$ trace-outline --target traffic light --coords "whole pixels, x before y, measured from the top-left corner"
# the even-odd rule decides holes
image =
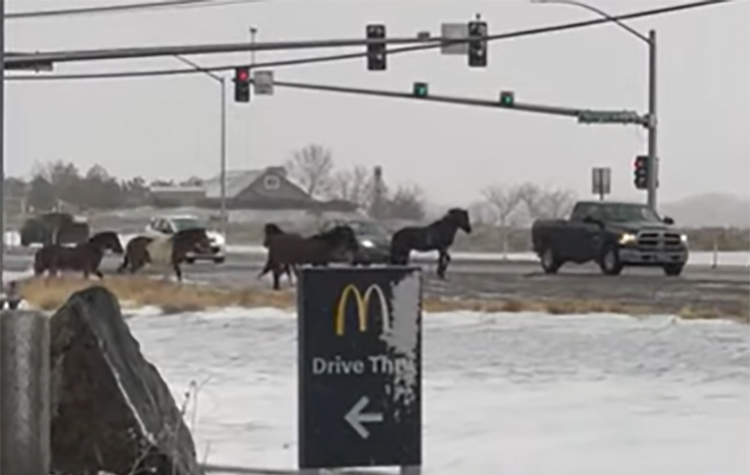
[[[367,46],[367,68],[371,71],[379,71],[386,70],[387,63],[386,60],[386,43],[375,42],[377,43],[369,43]],[[366,28],[366,35],[368,40],[377,39],[385,39],[386,30],[384,24],[368,24]]]
[[[486,67],[487,63],[487,44],[486,40],[481,40],[475,39],[487,36],[487,22],[483,21],[470,21],[468,24],[468,35],[470,39],[468,43],[469,52],[468,53],[468,65],[471,67]]]
[[[234,80],[235,84],[235,102],[242,102],[246,103],[250,101],[250,73],[248,67],[240,67],[235,69],[235,76]]]
[[[648,163],[648,157],[642,155],[636,157],[634,164],[634,184],[637,189],[647,189],[648,187],[649,172]]]
[[[510,91],[501,91],[500,96],[500,104],[503,106],[508,107],[512,107],[514,104],[514,93]]]
[[[417,97],[427,97],[428,95],[428,85],[427,83],[419,82],[415,82],[413,85],[413,95]]]

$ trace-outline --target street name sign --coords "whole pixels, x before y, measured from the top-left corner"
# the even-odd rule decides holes
[[[340,267],[301,269],[298,285],[298,374],[299,379],[298,460],[300,469],[388,466],[420,466],[422,461],[421,418],[421,268],[407,266],[389,266],[374,268]]]
[[[640,116],[637,112],[624,110],[625,111],[605,111],[583,110],[578,113],[578,122],[586,124],[608,124],[612,123],[627,124],[640,124],[644,122],[644,118]]]

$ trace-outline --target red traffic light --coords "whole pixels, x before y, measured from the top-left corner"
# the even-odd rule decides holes
[[[238,68],[236,71],[236,79],[243,82],[248,81],[249,77],[249,70],[246,68]]]

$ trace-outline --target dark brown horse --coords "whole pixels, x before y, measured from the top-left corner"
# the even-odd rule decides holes
[[[267,223],[264,227],[264,236],[263,247],[269,248],[269,242],[279,235],[290,235],[302,238],[302,235],[298,233],[285,233],[276,223]],[[285,264],[283,267],[283,271],[287,276],[290,283],[292,283],[292,270],[296,277],[297,270],[294,264]],[[271,270],[266,266],[257,277],[260,278]]]
[[[286,266],[296,266],[306,264],[317,266],[325,266],[333,260],[337,252],[343,251],[356,252],[358,245],[355,233],[351,227],[342,225],[309,237],[303,237],[298,234],[278,234],[267,240],[267,246],[269,250],[267,261],[261,276],[270,271],[273,273],[273,289],[277,291],[280,287],[280,276]]]
[[[178,281],[182,282],[182,275],[180,264],[186,261],[186,254],[190,252],[206,253],[210,251],[211,242],[204,228],[193,228],[179,231],[173,235],[154,237],[138,236],[130,240],[127,244],[123,261],[116,272],[121,273],[129,267],[131,274],[142,268],[148,263],[161,268],[165,279],[170,268],[174,271]]]
[[[105,252],[109,250],[116,254],[123,254],[123,249],[117,233],[106,231],[94,235],[86,241],[73,247],[68,247],[57,244],[49,244],[44,246],[35,253],[34,260],[34,272],[37,277],[47,271],[50,276],[56,276],[59,271],[72,271],[83,272],[84,277],[88,278],[92,273],[103,279],[103,274],[98,270]]]

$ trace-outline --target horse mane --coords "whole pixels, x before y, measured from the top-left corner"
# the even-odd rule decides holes
[[[286,234],[277,224],[273,223],[267,223],[264,227],[264,235],[263,246],[267,248],[269,245],[269,238],[272,236],[282,235]]]

